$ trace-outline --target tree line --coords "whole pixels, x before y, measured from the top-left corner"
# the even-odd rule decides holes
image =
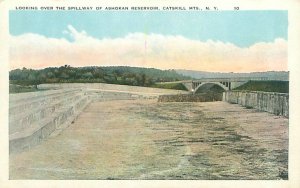
[[[24,68],[20,69],[16,69],[9,72],[9,76],[10,84],[25,85],[36,85],[44,83],[101,83],[118,84],[125,85],[142,86],[149,87],[153,85],[157,82],[164,82],[184,80],[191,78],[177,73],[175,70],[162,70],[151,68],[130,67],[126,66],[121,66],[99,67],[95,66],[87,67],[72,67],[69,65],[65,65],[60,67],[51,67],[38,70]]]

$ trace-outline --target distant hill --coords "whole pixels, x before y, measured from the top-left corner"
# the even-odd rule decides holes
[[[187,76],[192,77],[196,79],[205,78],[224,78],[243,77],[266,77],[270,79],[271,80],[279,80],[288,81],[289,79],[289,72],[285,71],[275,71],[261,72],[241,73],[229,73],[211,72],[199,71],[185,70],[179,69],[174,71],[185,76]]]
[[[9,76],[10,84],[25,85],[37,85],[43,83],[102,83],[117,84],[139,86],[144,86],[148,87],[153,85],[157,82],[167,82],[192,79],[188,76],[184,76],[178,73],[174,70],[162,70],[151,68],[130,67],[126,66],[121,66],[99,67],[94,66],[92,67],[72,67],[68,65],[58,67],[51,67],[43,69],[37,70],[29,69],[25,68],[21,69],[16,69],[9,72]]]

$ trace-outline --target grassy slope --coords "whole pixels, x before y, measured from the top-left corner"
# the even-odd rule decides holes
[[[169,89],[182,90],[187,91],[186,87],[182,84],[180,83],[172,83],[168,84],[155,84],[150,87],[158,88]]]
[[[235,90],[242,90],[257,91],[274,92],[285,93],[289,93],[289,82],[287,81],[250,81],[245,84],[241,86],[234,89]]]
[[[22,86],[10,84],[9,87],[9,93],[19,93],[30,92],[43,91],[43,90],[35,88],[36,87],[28,86]]]

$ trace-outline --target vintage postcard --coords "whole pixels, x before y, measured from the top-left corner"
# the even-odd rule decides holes
[[[0,186],[9,187],[29,186],[36,187],[52,187],[73,186],[77,187],[98,186],[116,187],[120,186],[163,187],[230,187],[234,186],[253,187],[300,187],[297,145],[299,129],[297,125],[298,102],[299,46],[299,2],[291,1],[285,4],[277,2],[269,4],[266,0],[256,4],[248,1],[231,2],[225,5],[215,1],[162,2],[156,0],[147,2],[135,1],[98,2],[94,1],[79,2],[57,1],[2,2],[1,59],[2,63],[1,86],[3,93],[1,111],[1,150],[7,157],[0,161],[4,168]],[[64,180],[60,181],[47,181],[43,180]]]

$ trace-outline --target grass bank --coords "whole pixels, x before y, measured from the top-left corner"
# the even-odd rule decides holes
[[[159,88],[166,89],[170,89],[181,90],[188,91],[186,87],[181,83],[173,83],[165,84],[167,83],[161,84],[156,83],[156,84],[151,85],[150,87]]]
[[[289,93],[289,82],[287,81],[250,81],[245,84],[234,89],[232,90],[239,90],[256,91],[273,92],[285,93]]]
[[[38,89],[34,86],[25,86],[10,84],[9,87],[9,93],[18,93],[31,92],[44,91],[44,89]]]

